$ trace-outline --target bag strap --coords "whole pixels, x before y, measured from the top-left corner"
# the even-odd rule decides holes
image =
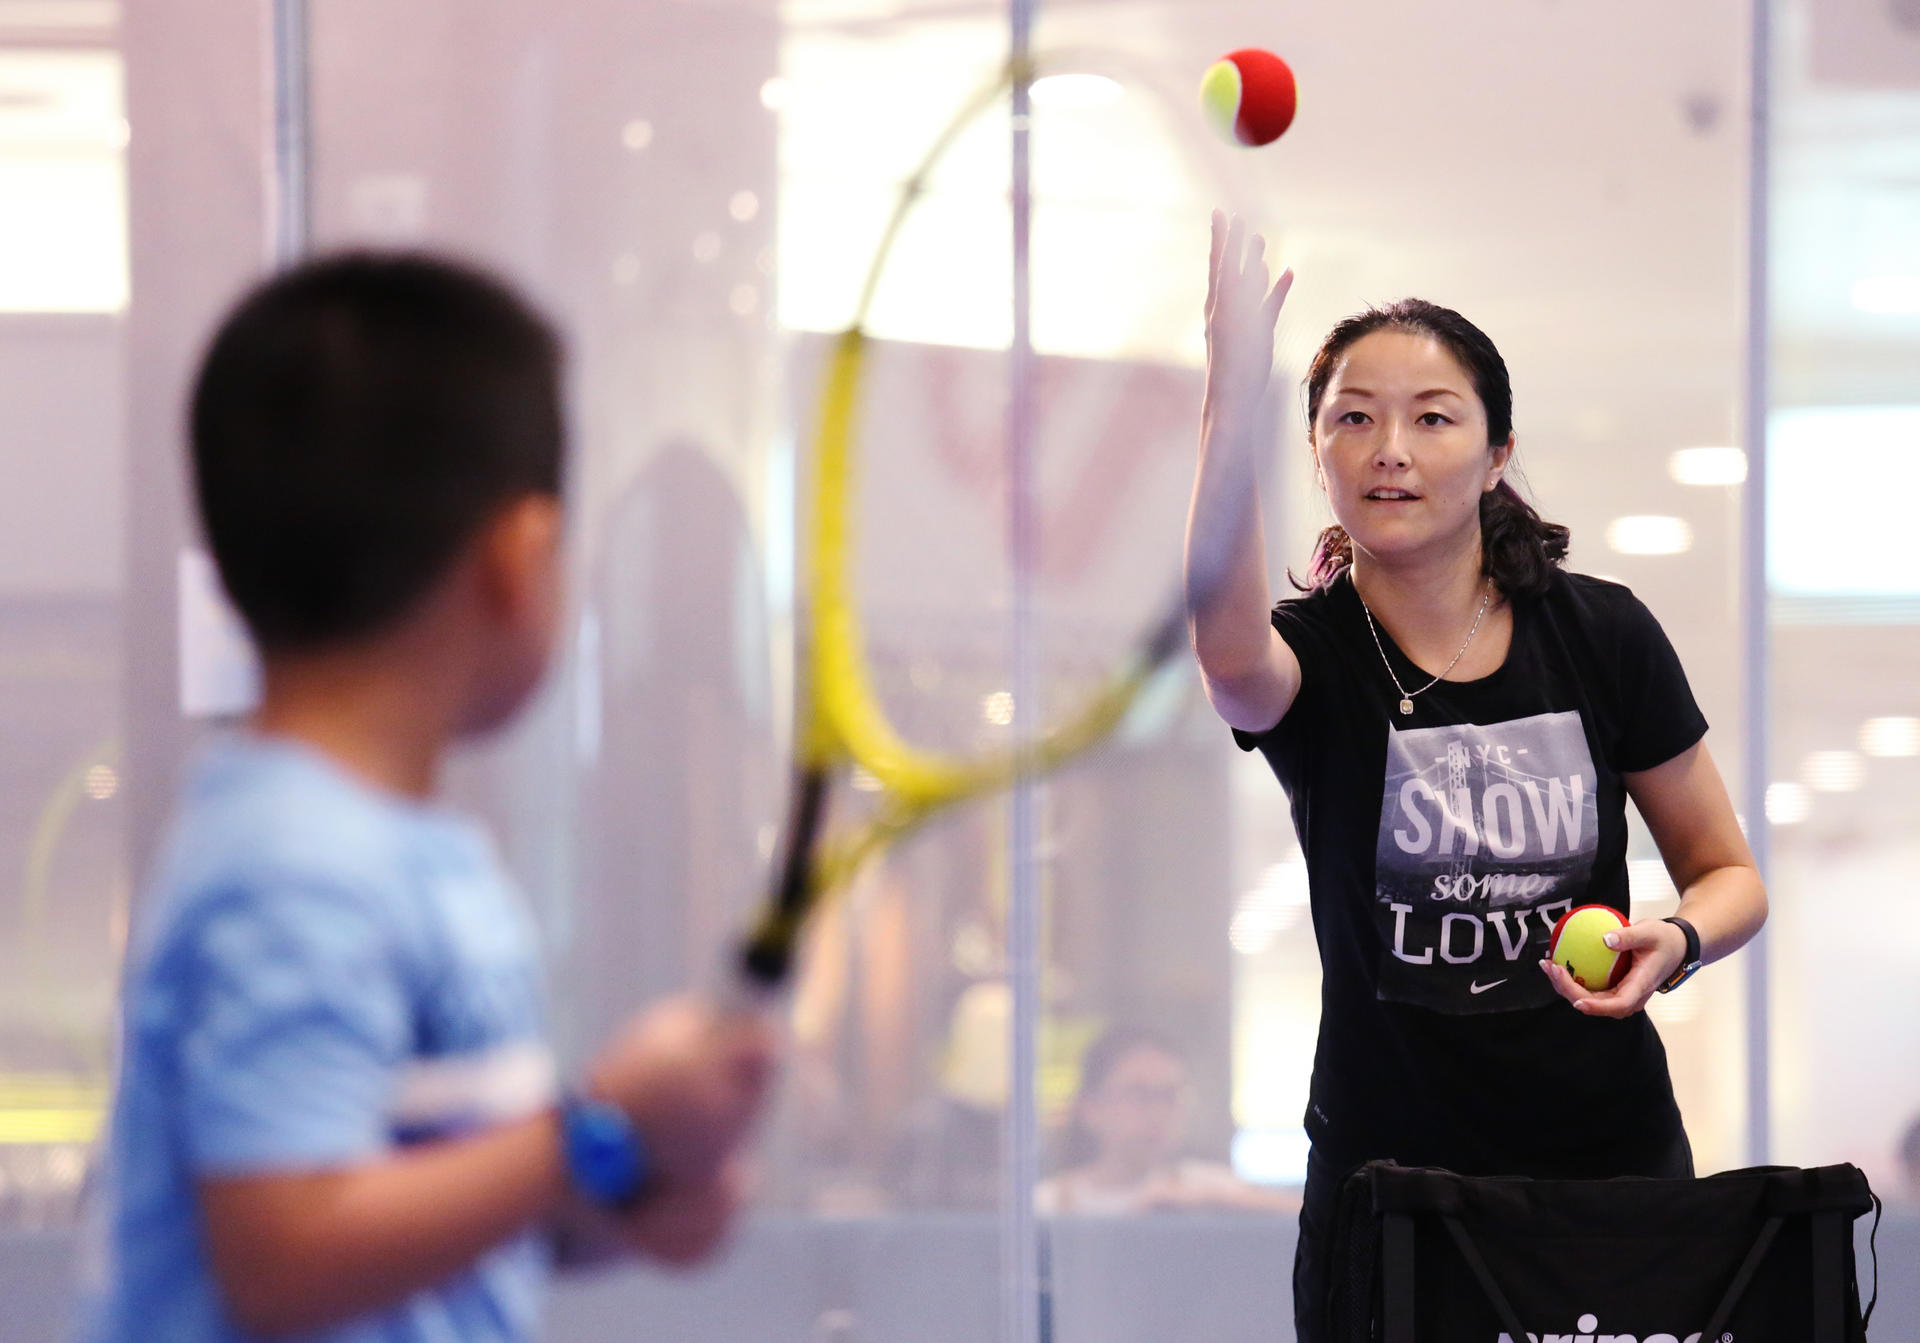
[[[1519,1322],[1517,1314],[1493,1277],[1477,1247],[1457,1217],[1442,1213],[1441,1219],[1454,1243],[1487,1297],[1502,1325],[1514,1343],[1530,1343],[1531,1337]]]
[[[1415,1343],[1415,1233],[1411,1215],[1403,1212],[1385,1213],[1382,1218],[1382,1249],[1381,1272],[1383,1343]]]
[[[1778,1235],[1784,1219],[1777,1214],[1766,1221],[1742,1264],[1699,1337],[1705,1340],[1715,1339],[1720,1335],[1739,1300],[1756,1275],[1761,1263]]]
[[[1873,1268],[1873,1290],[1861,1321],[1863,1335],[1877,1304],[1878,1282],[1877,1247],[1877,1232],[1883,1209],[1882,1198],[1868,1190],[1873,1205],[1874,1217],[1869,1237],[1870,1256]],[[1857,1299],[1857,1279],[1856,1281],[1856,1301]]]
[[[1328,1249],[1331,1260],[1320,1305],[1326,1314],[1330,1336],[1340,1343],[1374,1343],[1381,1254],[1382,1227],[1373,1210],[1371,1163],[1348,1174],[1338,1187],[1329,1218]]]
[[[1843,1277],[1850,1257],[1847,1252],[1852,1219],[1836,1211],[1813,1214],[1811,1227],[1814,1319],[1813,1343],[1848,1343],[1844,1322],[1847,1295]]]

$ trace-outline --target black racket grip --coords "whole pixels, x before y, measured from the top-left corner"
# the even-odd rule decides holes
[[[829,781],[826,770],[803,768],[797,771],[780,864],[775,870],[767,904],[759,924],[743,943],[740,960],[742,975],[751,983],[762,988],[774,988],[784,982],[790,972],[797,936],[814,899],[813,867],[816,843],[824,822]]]

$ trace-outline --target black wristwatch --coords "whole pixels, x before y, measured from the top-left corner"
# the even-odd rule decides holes
[[[1669,980],[1659,987],[1659,992],[1668,993],[1676,989],[1701,968],[1701,943],[1696,929],[1686,919],[1675,916],[1663,920],[1679,927],[1685,936],[1686,948],[1681,965]]]

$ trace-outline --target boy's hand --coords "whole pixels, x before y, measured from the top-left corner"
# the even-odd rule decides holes
[[[722,1242],[746,1194],[747,1178],[742,1165],[737,1159],[724,1164],[714,1178],[696,1186],[669,1185],[651,1192],[637,1209],[621,1219],[621,1232],[631,1249],[649,1258],[675,1266],[691,1265],[713,1253]]]
[[[764,1100],[774,1072],[775,1042],[772,1030],[759,1016],[723,1012],[693,997],[669,1000],[636,1017],[601,1053],[590,1071],[592,1093],[625,1109],[645,1137],[663,1190],[681,1186],[694,1191],[717,1182],[728,1159],[741,1145]]]

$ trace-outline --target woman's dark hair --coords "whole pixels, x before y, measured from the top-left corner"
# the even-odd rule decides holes
[[[1081,1057],[1079,1083],[1060,1150],[1062,1168],[1069,1168],[1088,1163],[1097,1153],[1097,1142],[1081,1120],[1079,1107],[1084,1100],[1102,1087],[1121,1062],[1143,1049],[1179,1060],[1183,1053],[1166,1037],[1148,1028],[1136,1025],[1118,1025],[1109,1028],[1094,1040]]]
[[[470,267],[423,255],[350,253],[312,261],[268,281],[243,298],[217,331],[198,373],[190,414],[195,485],[204,529],[224,584],[256,640],[268,651],[302,651],[370,635],[395,622],[443,573],[492,512],[524,495],[560,493],[563,449],[559,343],[548,324],[503,283]]]
[[[1487,415],[1489,448],[1506,445],[1512,433],[1512,389],[1506,364],[1491,339],[1458,312],[1423,300],[1406,298],[1385,307],[1375,307],[1341,320],[1331,331],[1310,365],[1306,383],[1308,433],[1311,440],[1323,396],[1341,357],[1363,337],[1385,328],[1427,336],[1441,343],[1468,374]],[[1571,532],[1564,526],[1544,520],[1504,476],[1495,489],[1482,495],[1479,506],[1483,553],[1483,571],[1507,597],[1545,592],[1553,569],[1565,561]],[[1336,523],[1320,533],[1306,584],[1293,580],[1302,591],[1323,588],[1352,561],[1352,538]]]

